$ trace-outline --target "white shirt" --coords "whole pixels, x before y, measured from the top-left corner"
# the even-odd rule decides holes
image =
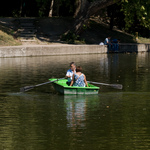
[[[70,69],[68,70],[67,71],[66,76],[71,76],[69,79],[68,77],[68,82],[71,82],[73,74],[75,73]]]
[[[104,42],[105,46],[106,45],[108,44],[110,40],[107,38],[106,38]]]
[[[100,42],[99,45],[104,45],[104,43],[102,42]]]

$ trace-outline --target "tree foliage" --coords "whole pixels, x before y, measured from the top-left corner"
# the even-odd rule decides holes
[[[122,0],[121,3],[122,7],[121,11],[123,11],[125,16],[124,21],[125,19],[126,25],[126,29],[130,28],[135,22],[140,25],[150,29],[150,1],[148,0]]]
[[[0,6],[0,17],[25,17],[23,16],[32,17],[48,17],[52,0],[15,0],[15,2],[12,0],[5,0]],[[78,0],[54,0],[54,12],[53,10],[54,16],[73,16],[75,11],[75,2]]]

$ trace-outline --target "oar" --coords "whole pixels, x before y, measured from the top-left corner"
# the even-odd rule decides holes
[[[102,83],[90,81],[86,81],[89,83],[96,84],[109,86],[117,89],[122,89],[124,87],[120,84],[112,84]]]
[[[63,78],[58,79],[51,81],[50,81],[43,83],[35,85],[27,86],[20,88],[20,92],[25,92],[39,86],[43,85],[54,82],[60,80],[67,78],[65,77]]]

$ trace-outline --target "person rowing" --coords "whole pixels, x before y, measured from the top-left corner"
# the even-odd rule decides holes
[[[88,84],[86,80],[86,76],[80,71],[82,71],[82,67],[78,66],[76,69],[76,73],[73,74],[70,86],[74,86],[83,87],[87,86],[88,88]]]
[[[68,71],[67,69],[66,78],[68,78],[68,80],[67,84],[70,85],[72,78],[73,75],[76,71],[76,66],[74,62],[71,62],[70,65],[70,69]]]

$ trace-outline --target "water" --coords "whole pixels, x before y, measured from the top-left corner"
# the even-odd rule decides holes
[[[20,58],[0,58],[0,150],[47,150],[51,149],[56,150],[77,150],[95,150],[99,149],[106,150],[133,150],[150,149],[150,132],[149,128],[150,124],[149,118],[150,112],[150,86],[150,53],[140,53],[138,54],[115,54],[85,55],[63,56],[28,57]],[[81,65],[86,76],[87,80],[108,83],[117,83],[123,85],[123,90],[119,90],[106,86],[101,86],[101,89],[98,95],[94,95],[66,96],[58,94],[53,88],[51,84],[45,85],[34,89],[28,92],[24,93],[19,92],[20,87],[42,83],[53,77],[60,78],[64,77],[69,64],[71,61],[75,61],[79,65]]]

